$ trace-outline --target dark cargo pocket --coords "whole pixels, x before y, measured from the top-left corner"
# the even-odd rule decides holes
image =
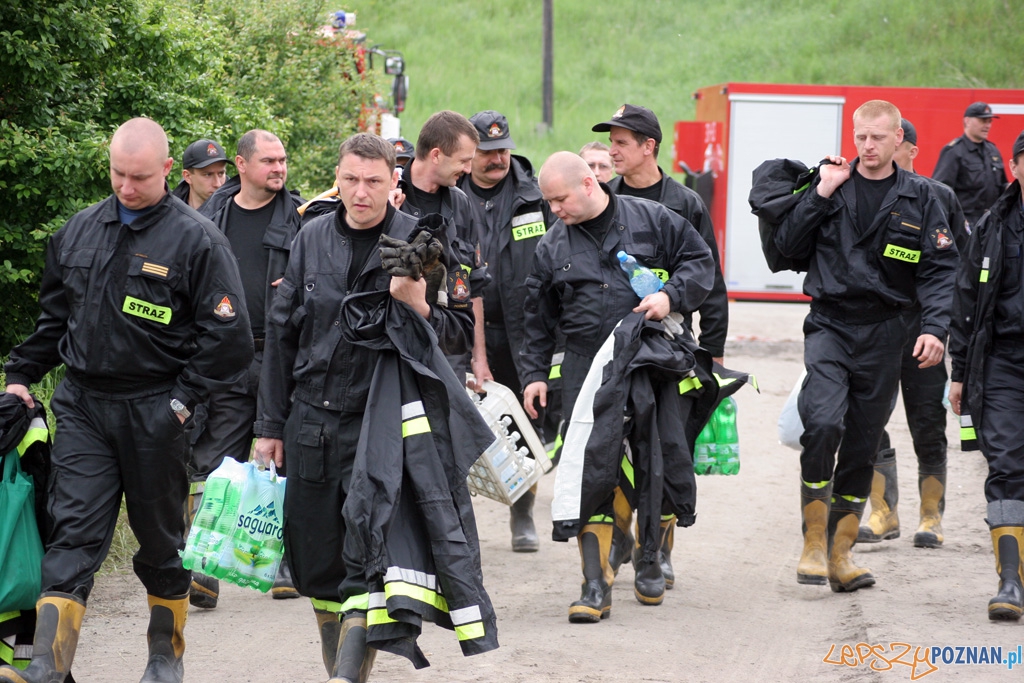
[[[298,474],[304,480],[315,482],[323,482],[325,478],[324,472],[325,448],[323,423],[302,421],[297,440],[299,453]]]

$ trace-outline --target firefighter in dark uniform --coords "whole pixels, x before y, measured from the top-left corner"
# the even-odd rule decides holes
[[[671,311],[695,311],[712,288],[714,261],[709,248],[689,222],[655,202],[613,194],[607,186],[599,183],[585,161],[575,153],[559,152],[550,157],[540,172],[540,189],[558,219],[537,245],[532,271],[526,282],[525,333],[520,355],[525,409],[532,418],[537,416],[535,401],[546,407],[548,368],[556,341],[556,327],[565,335],[565,352],[561,369],[563,414],[567,424],[576,400],[596,352],[620,320],[631,311],[644,312],[649,319],[661,320]],[[610,496],[601,512],[586,523],[578,538],[584,576],[581,598],[569,607],[570,622],[595,622],[609,615],[613,575],[608,560],[612,538],[613,500]],[[649,268],[666,270],[670,275],[662,290],[639,301],[615,255],[623,249]],[[645,604],[660,604],[666,587],[659,561],[638,565],[634,587],[637,598]]]
[[[511,154],[515,148],[506,117],[496,111],[486,110],[473,115],[469,120],[476,128],[480,138],[470,174],[463,175],[459,183],[474,208],[481,241],[481,259],[487,266],[490,279],[483,292],[485,345],[475,345],[474,353],[483,353],[482,362],[474,364],[476,385],[480,387],[485,380],[493,380],[509,388],[522,398],[516,363],[523,336],[524,283],[531,267],[533,254],[551,219],[528,158]],[[516,552],[536,552],[540,547],[532,515],[536,485],[511,505],[512,550]]]
[[[987,514],[999,578],[998,593],[987,603],[990,620],[1020,619],[1024,606],[1024,567],[1021,560],[1024,543],[1024,375],[1024,254],[1024,131],[1014,141],[1010,166],[1014,181],[975,226],[958,270],[950,337],[952,369],[949,399],[953,410],[961,416],[961,433],[964,451],[980,448],[988,463],[989,470],[985,485]]]
[[[920,521],[913,540],[915,547],[938,548],[944,540],[941,522],[945,504],[947,450],[946,427],[946,407],[942,404],[948,378],[944,362],[922,370],[913,356],[913,342],[904,347],[900,382],[907,421],[918,462],[918,488],[920,496]],[[900,534],[897,505],[899,500],[896,454],[890,443],[889,434],[885,430],[875,462],[871,493],[871,514],[858,533],[858,543],[872,543],[898,538]],[[966,249],[968,235],[962,210],[953,191],[942,183],[920,176],[930,181],[945,212],[959,253]],[[907,120],[902,118],[903,140],[892,157],[899,168],[914,173],[913,162],[919,152],[916,128]],[[916,306],[906,315],[910,340],[915,342],[920,330],[920,306]]]
[[[407,240],[419,221],[388,204],[395,163],[394,148],[378,136],[360,132],[341,145],[336,176],[341,201],[336,211],[319,215],[304,226],[293,243],[287,270],[271,305],[259,394],[255,461],[284,464],[287,458],[289,472],[285,502],[285,542],[298,592],[311,598],[320,630],[324,663],[333,680],[366,681],[358,672],[368,673],[374,654],[365,647],[367,586],[363,568],[352,563],[341,512],[346,499],[377,352],[346,341],[339,314],[341,303],[349,294],[390,290],[392,298],[405,302],[430,322],[439,340],[458,353],[465,350],[474,329],[468,291],[464,284],[456,286],[457,260],[451,251],[443,261],[448,269],[447,306],[439,304],[438,293],[426,290],[426,280],[391,276],[383,269],[378,241],[382,235]]]
[[[163,129],[150,119],[137,118],[122,124],[110,141],[110,165],[113,196],[76,214],[49,241],[40,292],[41,313],[33,334],[13,350],[6,366],[7,390],[33,405],[26,387],[63,362],[67,374],[51,398],[57,433],[52,453],[51,504],[54,526],[44,559],[33,660],[25,672],[0,667],[0,681],[11,683],[63,681],[71,665],[93,579],[108,551],[124,494],[129,520],[140,547],[133,560],[134,570],[146,588],[150,610],[149,658],[142,682],[181,681],[190,572],[182,567],[183,508],[188,490],[185,425],[196,405],[239,378],[252,359],[253,348],[238,270],[227,241],[211,223],[168,192],[166,179],[173,163]]]
[[[1002,193],[1008,183],[1002,158],[998,149],[988,138],[993,119],[999,118],[993,114],[990,106],[983,102],[974,102],[964,112],[964,134],[947,144],[941,151],[931,178],[950,186],[957,195],[970,228],[974,225]]]
[[[804,323],[806,376],[797,405],[805,429],[801,439],[801,497],[805,542],[797,573],[798,583],[822,585],[828,582],[834,592],[851,591],[876,583],[869,569],[856,566],[851,553],[872,482],[872,466],[897,387],[904,345],[910,341],[904,315],[920,303],[922,324],[911,353],[923,369],[942,362],[955,272],[958,256],[946,214],[929,182],[896,166],[891,159],[903,136],[898,108],[887,102],[873,99],[857,109],[852,119],[858,157],[851,163],[836,155],[821,166],[819,183],[802,197],[782,220],[774,240],[782,255],[792,258],[811,258],[803,292],[812,298],[811,309]]]
[[[286,268],[290,246],[300,226],[301,218],[297,210],[304,200],[286,188],[288,167],[286,149],[277,136],[265,130],[252,129],[239,138],[235,163],[239,173],[213,195],[201,210],[227,237],[238,262],[256,352],[248,373],[226,391],[213,393],[201,409],[202,420],[193,439],[190,467],[190,491],[189,520],[193,519],[200,507],[206,478],[228,456],[240,462],[248,461],[254,437],[253,424],[256,418],[257,393],[264,347],[267,310]],[[216,608],[219,596],[219,580],[196,573],[190,593],[191,605],[209,609]],[[273,599],[299,598],[292,584],[287,560],[282,562],[270,592]]]
[[[469,273],[469,290],[482,294],[488,277],[480,258],[480,238],[473,211],[465,192],[457,187],[459,179],[470,172],[479,138],[476,128],[461,114],[447,109],[433,114],[423,125],[416,143],[415,156],[407,165],[398,183],[400,211],[418,218],[434,213],[439,214],[452,224],[454,231],[450,236],[450,241],[462,265]],[[481,361],[487,354],[474,351],[478,342],[482,349],[484,333],[482,295],[475,294],[472,304],[477,326],[472,342],[473,354],[453,354],[444,348],[457,376],[464,379],[468,372],[482,372]]]
[[[711,250],[715,261],[714,286],[698,310],[700,317],[700,345],[709,352],[718,363],[723,363],[728,324],[728,295],[721,268],[719,251],[708,209],[698,194],[664,173],[657,161],[662,135],[659,121],[652,110],[639,106],[624,103],[609,120],[592,126],[595,132],[609,132],[612,158],[617,176],[608,183],[614,194],[639,197],[658,202],[681,216],[696,228]],[[630,555],[623,551],[633,545],[630,528],[632,515],[620,491],[616,496],[616,526],[611,561],[614,571]],[[668,515],[662,522],[661,565],[668,589],[674,585],[674,572],[671,562],[671,553],[674,543],[675,515]],[[692,312],[686,310],[684,317],[687,326],[692,328]]]
[[[172,193],[197,211],[227,181],[226,166],[234,163],[227,159],[224,148],[218,142],[208,139],[201,139],[192,143],[185,149],[182,159],[182,179],[172,191]]]

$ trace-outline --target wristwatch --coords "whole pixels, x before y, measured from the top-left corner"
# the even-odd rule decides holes
[[[182,418],[187,420],[191,415],[191,414],[186,405],[176,398],[170,398],[170,406],[173,412]]]

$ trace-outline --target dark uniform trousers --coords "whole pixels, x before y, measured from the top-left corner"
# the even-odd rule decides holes
[[[74,594],[87,600],[94,578],[109,550],[124,493],[129,523],[141,546],[133,559],[133,569],[151,596],[168,599],[188,593],[192,573],[184,569],[178,552],[183,546],[184,521],[181,513],[188,490],[185,428],[169,406],[171,385],[140,388],[136,393],[105,394],[85,389],[66,378],[56,389],[51,404],[59,437],[53,444],[49,499],[54,525],[42,566],[42,592],[55,591]]]
[[[1024,340],[1009,340],[996,338],[984,370],[984,405],[979,433],[984,441],[983,452],[989,464],[989,474],[985,483],[986,501],[1011,500],[1024,501]]]
[[[331,411],[300,401],[295,401],[286,422],[283,436],[285,457],[289,473],[286,482],[284,539],[295,586],[300,594],[319,600],[345,602],[348,598],[368,592],[360,554],[347,535],[342,510],[348,493],[364,413]]]
[[[805,429],[801,439],[801,475],[804,481],[814,483],[833,480],[833,494],[868,499],[872,482],[873,465],[897,386],[907,333],[903,319],[899,316],[867,324],[850,324],[812,310],[804,321],[805,350],[804,357],[807,374],[798,399],[798,410]]]
[[[947,456],[946,419],[946,409],[942,403],[948,376],[944,361],[925,369],[919,368],[920,361],[912,356],[916,340],[920,336],[921,312],[919,308],[906,314],[908,337],[903,353],[900,378],[904,408],[918,463],[919,475],[942,475],[946,473]],[[891,447],[889,435],[885,432],[879,449],[886,449]]]
[[[191,482],[204,482],[209,474],[221,464],[225,456],[231,457],[239,462],[248,462],[254,436],[253,428],[257,410],[257,394],[263,356],[262,346],[257,341],[257,350],[248,370],[228,391],[211,393],[207,401],[197,409],[195,428],[191,436],[192,445],[189,466],[189,477]]]

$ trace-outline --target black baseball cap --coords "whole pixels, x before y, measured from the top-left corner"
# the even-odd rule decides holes
[[[610,120],[593,126],[592,130],[596,132],[608,132],[613,126],[624,128],[641,134],[653,139],[659,144],[663,138],[658,120],[653,111],[644,107],[628,104],[623,104],[613,115]]]
[[[1012,159],[1016,160],[1019,155],[1024,154],[1024,130],[1018,136],[1015,141],[1013,145],[1012,152]]]
[[[495,110],[486,110],[474,114],[469,120],[477,129],[480,140],[477,148],[483,151],[489,151],[501,149],[517,149],[511,137],[507,120],[505,116]]]
[[[901,121],[901,127],[903,130],[903,140],[912,144],[913,145],[917,145],[918,140],[916,130],[912,123],[904,117]]]
[[[1000,117],[993,115],[990,105],[983,102],[975,102],[968,106],[964,113],[964,117],[971,117],[985,119],[997,119]]]
[[[414,159],[415,151],[413,144],[409,141],[400,137],[387,138],[388,143],[393,145],[397,159]]]
[[[227,158],[224,148],[215,141],[207,139],[200,139],[189,145],[184,152],[182,160],[183,168],[188,169],[196,168],[197,169],[203,168],[217,162],[221,162],[225,161],[233,165],[233,162]]]

